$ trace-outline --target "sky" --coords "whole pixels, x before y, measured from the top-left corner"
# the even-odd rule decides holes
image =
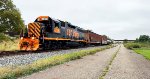
[[[13,0],[13,2],[20,11],[22,15],[23,21],[24,19],[25,24],[29,24],[27,23],[32,22],[39,16],[49,16],[53,18],[62,20],[70,22],[74,25],[76,25],[82,28],[91,30],[96,33],[103,35],[106,35],[113,39],[128,39],[133,40],[140,36],[141,35],[150,35],[150,0]]]

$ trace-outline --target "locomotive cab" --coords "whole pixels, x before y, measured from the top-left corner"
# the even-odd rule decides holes
[[[44,27],[44,31],[50,33],[58,33],[59,34],[61,30],[60,29],[61,24],[60,23],[58,20],[51,18],[48,16],[42,16],[38,17],[35,21],[36,22],[42,23]]]
[[[52,23],[49,17],[47,16],[42,16],[38,17],[35,21],[36,22],[42,23],[43,29],[43,30],[48,32],[52,32]]]

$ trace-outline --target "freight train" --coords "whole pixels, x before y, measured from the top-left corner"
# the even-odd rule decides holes
[[[68,47],[81,47],[89,45],[102,45],[107,44],[107,36],[97,34],[89,30],[85,30],[68,22],[59,20],[58,19],[54,19],[48,16],[40,16],[33,22],[28,24],[26,28],[26,32],[21,31],[20,38],[19,46],[20,50],[30,51],[41,50],[57,48]]]

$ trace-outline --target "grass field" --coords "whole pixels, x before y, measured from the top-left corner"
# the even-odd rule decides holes
[[[126,47],[126,48],[134,50],[136,53],[143,55],[146,59],[150,59],[150,43],[146,42],[148,43],[127,43],[123,45]]]
[[[4,41],[0,42],[0,51],[13,51],[18,50],[19,46],[18,48],[19,40],[20,39],[16,39],[14,40]]]
[[[146,59],[150,59],[150,49],[148,48],[142,48],[138,49],[132,49],[137,53],[143,55]]]
[[[10,37],[10,36],[3,33],[0,33],[0,51],[11,51],[18,50],[19,39],[16,35],[16,37]]]

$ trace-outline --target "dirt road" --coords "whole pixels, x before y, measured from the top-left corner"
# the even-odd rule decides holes
[[[150,61],[145,59],[144,57],[138,54],[137,54],[130,50],[128,50],[122,46],[120,50],[120,52],[118,52],[118,54],[114,60],[111,66],[109,71],[104,78],[105,79],[150,79]]]
[[[109,66],[109,62],[113,59],[112,58],[116,52],[119,48],[119,46],[99,52],[93,55],[82,57],[84,58],[68,62],[64,64],[53,67],[48,69],[31,75],[26,77],[20,78],[21,79],[99,79],[100,75],[102,75],[102,74],[104,70],[108,65],[109,67],[109,69],[105,76],[102,77],[105,79],[150,79],[150,61],[145,59],[144,57],[138,54],[137,54],[130,50],[127,50],[122,44],[121,47],[118,53],[112,62],[113,63]]]
[[[118,46],[116,47],[102,51],[93,55],[86,56],[81,59],[76,60],[68,62],[64,64],[53,67],[48,69],[44,71],[39,72],[23,78],[21,79],[95,79],[99,78],[99,77],[103,70],[108,64],[108,63],[110,60],[112,56],[115,52],[116,51],[117,51],[119,47]]]

